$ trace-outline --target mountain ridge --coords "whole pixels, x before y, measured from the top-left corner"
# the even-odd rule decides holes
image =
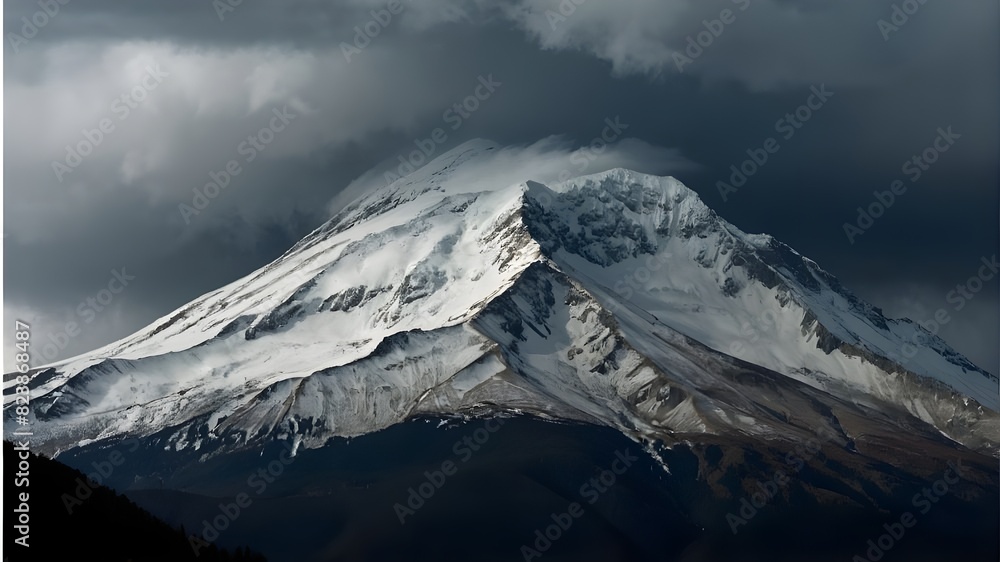
[[[52,453],[92,441],[175,428],[175,449],[236,437],[237,446],[274,434],[314,448],[335,435],[358,435],[381,429],[419,413],[460,413],[478,405],[606,424],[645,440],[688,431],[744,432],[771,439],[776,418],[752,400],[744,405],[733,386],[697,365],[699,361],[725,370],[742,368],[725,356],[831,395],[838,408],[882,410],[896,406],[956,441],[994,455],[1000,435],[994,378],[934,338],[914,359],[924,372],[911,371],[888,356],[919,325],[884,318],[879,310],[857,298],[817,264],[769,236],[747,234],[722,219],[677,179],[656,177],[619,168],[548,185],[528,179],[513,185],[491,185],[489,178],[469,178],[465,168],[503,149],[482,140],[455,148],[409,176],[354,201],[266,267],[195,300],[127,338],[96,351],[31,373],[40,433]],[[720,384],[726,399],[719,401],[701,391]],[[773,329],[745,331],[762,318],[772,319]],[[10,424],[11,385],[5,383],[6,423]],[[800,415],[818,419],[819,410],[803,404]],[[789,395],[812,396],[812,392],[795,386]],[[747,411],[746,420],[716,411]],[[756,389],[761,401],[778,398]],[[522,289],[535,283],[537,295]]]

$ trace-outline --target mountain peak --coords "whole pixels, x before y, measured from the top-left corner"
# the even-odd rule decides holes
[[[459,413],[482,404],[556,418],[603,423],[640,438],[674,431],[773,435],[788,421],[775,412],[775,403],[879,404],[906,412],[970,447],[990,449],[997,440],[997,382],[939,341],[927,343],[905,364],[893,357],[919,328],[910,323],[892,322],[845,290],[819,266],[769,237],[744,234],[717,215],[679,180],[617,168],[549,184],[516,175],[519,170],[482,160],[500,147],[479,139],[455,147],[424,166],[355,201],[272,263],[246,277],[195,300],[130,337],[69,362],[33,372],[30,386],[40,421],[34,430],[56,449],[91,436],[147,435],[173,427],[167,439],[175,448],[194,447],[206,439],[242,444],[271,434],[294,435],[317,447],[330,437],[358,435],[381,429],[421,412]],[[728,378],[749,370],[781,382],[795,399]],[[9,424],[13,394],[6,394]]]

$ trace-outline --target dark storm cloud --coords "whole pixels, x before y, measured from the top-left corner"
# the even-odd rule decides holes
[[[602,2],[536,2],[410,1],[348,62],[343,48],[387,1],[243,3],[220,18],[210,0],[130,2],[69,2],[14,53],[11,37],[38,8],[31,2],[6,5],[5,208],[7,319],[31,314],[48,327],[76,314],[75,306],[107,284],[111,269],[125,267],[138,279],[64,349],[63,356],[108,342],[269,261],[328,216],[330,203],[344,188],[363,189],[367,178],[443,123],[443,112],[473,91],[481,75],[503,83],[440,149],[477,136],[525,146],[555,134],[581,145],[599,134],[604,118],[621,117],[638,167],[681,156],[701,166],[673,172],[728,219],[747,231],[771,233],[817,261],[889,314],[915,316],[947,306],[946,294],[975,271],[977,261],[997,252],[997,7],[992,1],[928,2],[886,39],[877,22],[893,15],[892,1],[818,1]],[[998,371],[995,280],[941,330],[950,343],[989,370]],[[963,136],[864,233],[850,243],[842,227],[899,177],[904,162],[931,144],[939,127],[951,127]],[[716,185],[768,137],[778,137],[782,148],[725,202]],[[187,225],[177,207],[235,158],[243,171]],[[775,122],[807,101],[812,86],[823,84],[835,95],[786,141],[775,129]],[[51,164],[107,117],[116,128],[59,181]],[[296,116],[251,163],[239,151],[242,141],[269,124],[273,110],[285,108]],[[168,74],[123,119],[114,102],[142,85],[149,66]],[[720,33],[706,47],[686,51],[706,23]],[[717,27],[723,9],[731,9],[733,22]]]

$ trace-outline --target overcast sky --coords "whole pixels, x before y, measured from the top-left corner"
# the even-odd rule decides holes
[[[483,0],[403,0],[398,4],[374,0],[291,0],[243,3],[229,10],[228,0],[71,1],[43,18],[35,2],[5,3],[4,179],[5,321],[30,320],[35,343],[59,342],[61,359],[127,335],[198,296],[267,264],[328,217],[353,194],[442,126],[449,134],[435,154],[476,136],[562,155],[600,135],[607,118],[626,124],[625,139],[589,169],[616,165],[676,175],[722,216],[746,231],[770,233],[813,259],[890,316],[929,320],[939,308],[949,313],[940,335],[984,369],[998,373],[998,282],[990,279],[958,309],[953,291],[998,253],[998,9],[996,0],[933,1],[895,17],[891,0]],[[843,226],[898,179],[906,189],[867,230],[849,240]],[[735,193],[722,197],[717,185],[770,137],[778,149]],[[232,159],[241,172],[196,216],[178,210]],[[474,93],[483,79],[495,90],[471,113],[445,113],[453,104]],[[814,107],[794,128],[777,122],[809,101]],[[902,166],[938,142],[934,164]],[[273,125],[255,149],[246,137]],[[813,87],[832,93],[811,99]],[[66,335],[68,320],[82,327]]]

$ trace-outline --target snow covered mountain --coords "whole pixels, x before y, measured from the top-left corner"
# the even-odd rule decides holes
[[[878,309],[858,299],[812,261],[769,236],[745,234],[719,217],[678,180],[616,169],[546,185],[527,177],[513,185],[458,173],[465,165],[493,157],[500,147],[475,140],[450,151],[411,175],[355,201],[272,263],[246,277],[199,298],[131,336],[90,353],[31,371],[35,440],[50,454],[107,439],[168,433],[172,450],[235,449],[278,436],[310,449],[320,447],[332,437],[366,435],[417,415],[509,411],[610,426],[635,439],[666,439],[695,434],[732,435],[764,440],[794,439],[827,427],[846,446],[862,448],[870,435],[901,430],[929,439],[946,439],[995,456],[1000,439],[998,381],[913,322],[885,318]],[[13,375],[5,377],[5,424],[12,429]]]

